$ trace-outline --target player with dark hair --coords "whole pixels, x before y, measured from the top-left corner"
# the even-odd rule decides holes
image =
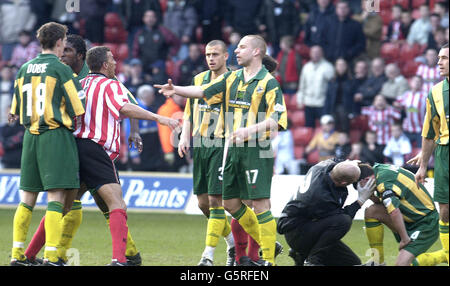
[[[445,253],[441,250],[432,255],[439,258],[430,260],[427,255],[423,255],[438,239],[439,235],[438,226],[439,216],[432,199],[424,185],[415,183],[414,174],[403,168],[388,164],[377,164],[373,166],[374,175],[363,179],[362,183],[372,178],[376,178],[376,192],[371,198],[374,204],[365,209],[364,220],[365,218],[366,233],[374,258],[365,265],[385,265],[383,244],[384,230],[383,224],[390,228],[399,244],[399,252],[395,265],[399,266],[420,265],[435,265],[442,262],[446,262]]]
[[[203,99],[187,99],[184,113],[183,128],[178,147],[178,152],[181,158],[188,153],[192,132],[193,142],[193,155],[194,169],[193,174],[194,192],[197,196],[199,207],[208,219],[205,246],[199,266],[213,266],[214,252],[220,236],[224,237],[227,243],[227,266],[232,266],[234,262],[234,242],[230,224],[226,216],[222,201],[221,165],[223,157],[224,135],[224,105],[220,103],[209,106]],[[228,57],[226,44],[219,40],[214,40],[205,45],[205,56],[209,69],[195,76],[192,83],[197,86],[211,82],[229,70],[225,64]]]
[[[58,257],[57,248],[62,231],[62,221],[64,205],[71,205],[74,198],[68,198],[67,191],[79,188],[78,169],[79,165],[77,149],[72,132],[74,128],[74,118],[85,113],[83,102],[85,95],[78,81],[74,77],[71,69],[59,61],[65,46],[67,27],[57,23],[52,22],[42,25],[36,33],[42,49],[42,53],[22,66],[17,74],[14,95],[11,107],[10,121],[16,120],[16,115],[20,115],[20,123],[26,127],[24,138],[22,155],[20,189],[24,192],[15,214],[13,226],[13,243],[11,265],[30,265],[24,254],[24,245],[32,214],[39,192],[46,191],[48,198],[45,225],[45,241],[44,264],[54,266],[63,264]]]
[[[365,184],[358,183],[363,177],[371,174],[370,169],[363,165],[358,165],[358,161],[347,161],[339,162],[333,159],[328,159],[313,166],[306,175],[305,180],[292,200],[288,202],[283,210],[278,222],[277,229],[279,233],[284,235],[287,243],[291,248],[289,255],[293,258],[297,266],[303,266],[306,260],[313,265],[336,266],[348,266],[361,264],[359,257],[345,244],[341,240],[350,229],[355,214],[373,193],[375,185],[375,179],[368,180]],[[348,195],[347,186],[354,183],[358,192],[358,199],[350,205],[343,207]]]
[[[407,162],[409,164],[418,164],[419,168],[416,173],[415,177],[416,183],[424,183],[429,160],[434,152],[434,192],[433,197],[435,202],[439,203],[439,213],[440,217],[439,224],[440,240],[447,259],[447,264],[449,261],[449,108],[449,46],[447,42],[440,50],[438,56],[438,63],[440,74],[445,79],[432,87],[427,98],[426,105],[426,113],[422,133],[422,145],[421,152],[415,157]]]
[[[71,208],[67,208],[63,209],[63,225],[62,236],[58,244],[58,255],[65,264],[68,260],[66,254],[67,249],[71,247],[72,240],[80,225],[82,220],[82,211],[81,198],[87,190],[83,183],[80,189],[70,193],[71,197],[76,196]],[[74,73],[74,77],[80,81],[88,75],[89,69],[85,61],[87,49],[85,41],[81,36],[72,34],[67,36],[67,39],[61,61],[71,67]],[[25,252],[25,256],[31,264],[36,265],[42,263],[42,259],[35,258],[45,243],[45,215],[42,219]],[[136,248],[134,241],[128,231],[126,254],[127,261],[129,265],[141,265],[142,261],[139,253]],[[105,202],[96,193],[94,188],[91,193],[96,203],[109,223],[109,211]],[[132,142],[142,147],[139,143],[142,143],[138,134],[135,130],[132,130],[133,137],[130,136]],[[128,90],[128,98],[133,104],[137,104],[134,98]],[[132,128],[135,129],[135,125],[131,123]]]
[[[113,252],[111,266],[123,266],[128,265],[126,257],[126,248],[128,229],[127,222],[126,205],[122,196],[122,191],[116,169],[113,161],[118,157],[120,148],[120,131],[119,118],[124,117],[146,120],[157,120],[160,124],[168,126],[173,129],[178,127],[178,121],[170,118],[160,116],[129,103],[126,91],[118,81],[114,80],[116,63],[109,47],[99,46],[88,50],[86,61],[91,73],[81,81],[86,94],[86,108],[89,112],[89,116],[80,116],[77,121],[77,127],[74,133],[79,153],[80,171],[80,180],[90,189],[95,188],[99,196],[104,200],[108,207]],[[96,115],[100,115],[103,120],[95,121]]]

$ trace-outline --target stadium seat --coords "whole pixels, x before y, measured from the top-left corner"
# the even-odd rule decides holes
[[[168,0],[159,0],[162,12],[164,13],[165,12],[167,8],[167,4]]]
[[[382,44],[380,52],[381,57],[388,63],[391,63],[397,60],[398,60],[400,47],[399,46],[398,44],[388,42],[383,44]]]
[[[400,4],[404,9],[408,9],[409,7],[409,1],[411,0],[395,0],[395,4]]]
[[[407,43],[405,43],[400,47],[399,56],[399,61],[403,63],[405,63],[413,60],[422,53],[421,46],[418,44],[411,45]]]
[[[415,62],[414,60],[410,60],[412,61],[405,62],[402,67],[401,70],[402,75],[407,78],[409,78],[415,75],[420,64],[419,62]]]
[[[127,59],[129,55],[129,49],[127,44],[126,43],[122,43],[121,45],[120,43],[116,49],[117,53],[117,58],[122,61]]]
[[[391,10],[389,9],[387,10],[380,10],[380,16],[382,19],[384,25],[388,25],[390,22],[392,18],[391,14],[392,14]]]
[[[393,1],[380,1],[379,4],[380,5],[380,9],[381,11],[386,10],[390,10],[393,4],[394,3],[390,3]]]
[[[412,2],[412,8],[414,9],[419,8],[422,4],[426,4],[427,0],[414,0],[410,1]]]
[[[308,154],[307,159],[308,163],[311,164],[317,164],[319,161],[319,151],[317,150],[314,151]]]
[[[296,146],[307,146],[311,140],[313,136],[314,132],[313,128],[307,127],[297,127],[292,129],[294,144]]]
[[[360,142],[362,137],[363,133],[361,130],[355,129],[351,129],[349,133],[350,142],[353,144],[353,143]]]
[[[104,18],[105,26],[108,27],[115,27],[121,29],[123,29],[123,23],[120,17],[117,13],[111,12],[107,13],[106,13]]]
[[[305,116],[304,111],[300,110],[296,110],[288,113],[288,116],[292,123],[293,128],[298,127],[303,127],[305,124]]]
[[[295,146],[294,149],[294,155],[295,159],[302,159],[304,155],[305,147],[303,146]]]
[[[362,132],[364,132],[368,130],[369,129],[368,124],[368,120],[367,116],[363,115],[361,115],[354,117],[350,122],[350,126],[351,130],[359,130]]]
[[[300,55],[303,61],[304,60],[309,60],[310,58],[310,49],[308,45],[301,43],[303,44],[297,44],[295,45],[295,49]]]
[[[413,8],[411,15],[414,20],[416,20],[420,18],[420,12],[418,8],[414,9]]]

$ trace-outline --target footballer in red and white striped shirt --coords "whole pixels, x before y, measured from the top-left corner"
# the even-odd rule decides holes
[[[364,115],[368,116],[368,122],[370,130],[376,132],[377,136],[377,143],[385,146],[391,135],[391,127],[395,120],[401,120],[401,112],[395,108],[387,104],[386,100],[383,95],[377,95],[374,99],[373,105],[369,106],[363,107],[361,112],[363,116]]]
[[[425,54],[426,63],[419,65],[415,75],[421,76],[423,80],[423,84],[422,89],[427,93],[430,91],[434,84],[442,80],[439,70],[439,66],[437,64],[437,51],[433,49],[428,49]]]
[[[422,81],[421,77],[416,75],[411,81],[411,90],[406,92],[402,95],[394,102],[394,106],[405,110],[406,116],[403,121],[403,131],[411,133],[421,133],[426,110],[426,103],[427,93],[422,90]]]
[[[126,92],[122,90],[120,83],[101,74],[93,73],[84,78],[81,82],[86,94],[86,113],[77,120],[77,125],[74,134],[77,138],[83,138],[90,139],[102,146],[113,161],[118,157],[120,149],[120,109],[127,103],[129,103]]]

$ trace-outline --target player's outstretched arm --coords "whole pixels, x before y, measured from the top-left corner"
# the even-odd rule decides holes
[[[127,103],[120,109],[120,114],[121,114],[126,117],[131,118],[143,120],[151,120],[156,121],[161,124],[164,125],[168,126],[172,129],[178,129],[180,124],[179,124],[178,120],[173,119],[153,113],[133,104]]]
[[[159,93],[164,95],[167,98],[169,98],[176,94],[183,97],[190,98],[202,98],[204,95],[202,88],[199,86],[180,86],[174,85],[171,79],[169,79],[167,84],[162,85],[156,84],[153,86],[158,89],[159,89]]]

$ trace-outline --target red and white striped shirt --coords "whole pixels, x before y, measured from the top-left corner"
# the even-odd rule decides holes
[[[122,89],[118,81],[108,78],[100,74],[90,74],[82,80],[81,83],[86,95],[86,113],[76,119],[76,129],[73,134],[78,138],[85,138],[90,139],[103,147],[113,161],[119,156],[120,148],[120,109],[128,102],[127,94]]]
[[[385,145],[388,141],[391,136],[391,130],[390,132],[391,127],[395,120],[401,120],[401,112],[395,108],[391,106],[389,106],[382,110],[378,110],[373,106],[367,106],[362,108],[361,114],[368,116],[368,123],[370,130],[374,131],[377,135],[377,143],[381,145]]]
[[[401,96],[396,100],[404,109],[407,117],[403,119],[403,129],[405,132],[416,133],[421,133],[426,110],[426,103],[427,93],[423,91],[411,92],[413,91],[407,91]]]
[[[423,80],[423,84],[422,89],[428,94],[432,87],[438,82],[442,80],[440,74],[439,70],[439,66],[431,67],[425,64],[421,64],[418,68],[416,72],[416,75],[421,76]]]

